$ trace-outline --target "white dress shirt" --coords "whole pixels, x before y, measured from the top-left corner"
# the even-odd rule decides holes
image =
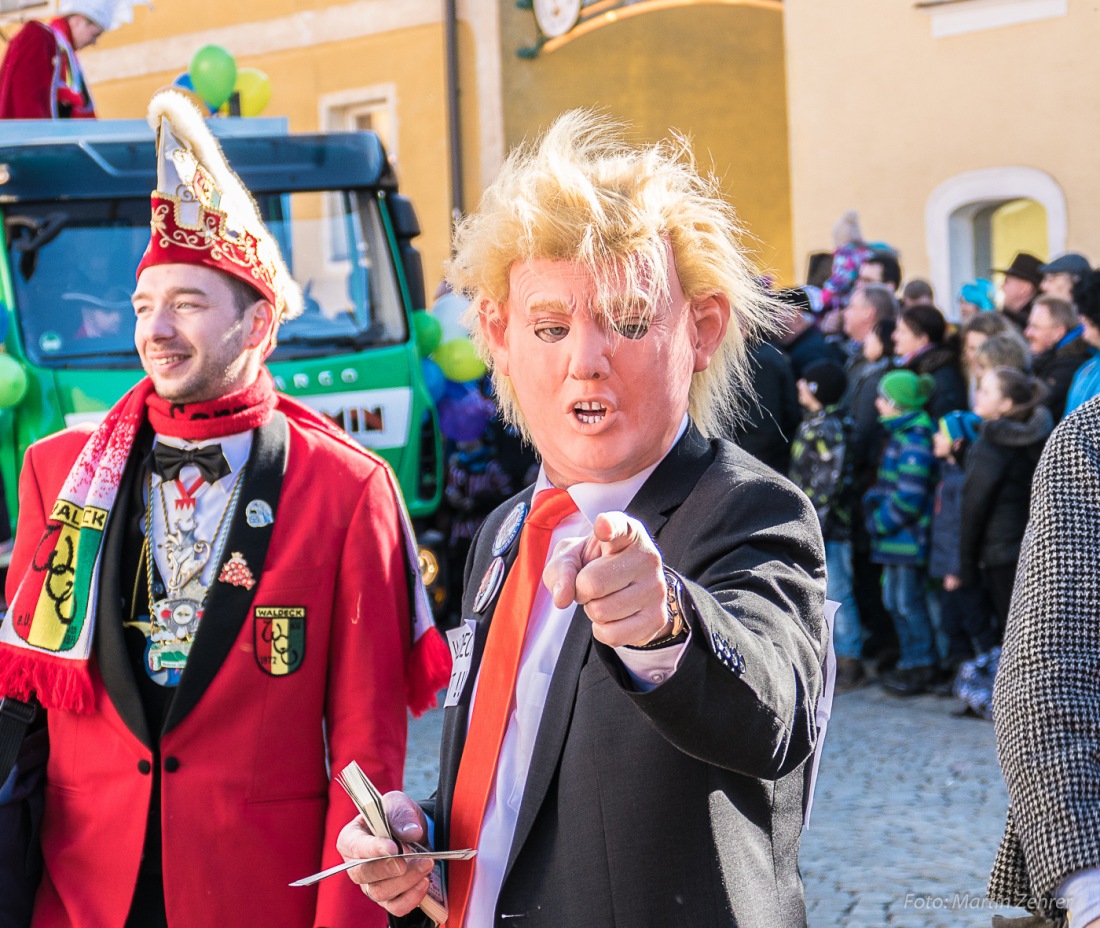
[[[467,928],[485,928],[492,925],[534,749],[535,740],[555,667],[576,607],[574,602],[563,608],[555,608],[550,591],[540,584],[532,607],[515,687],[515,707],[506,729],[500,751],[496,774],[483,819],[465,924]],[[567,489],[579,509],[560,523],[552,534],[547,559],[561,540],[589,535],[595,518],[603,512],[624,510],[657,465],[653,465],[628,480],[606,484],[575,484]],[[662,682],[677,668],[687,643],[651,651],[617,648],[616,652],[640,690],[649,690]],[[541,468],[535,487],[535,494],[552,486]],[[685,417],[675,441],[683,435],[689,421]],[[477,696],[475,682],[470,715]]]
[[[253,434],[251,430],[228,436],[198,441],[190,441],[170,436],[156,435],[154,442],[184,449],[194,449],[218,443],[233,473],[210,485],[202,484],[195,494],[195,506],[196,536],[211,541],[212,553],[201,574],[202,585],[208,589],[217,577],[224,558],[221,548],[227,533],[229,520],[223,518],[238,478],[249,457]],[[161,575],[166,581],[170,574],[164,542],[169,529],[165,522],[166,509],[173,524],[176,516],[175,501],[181,497],[174,480],[161,487],[162,480],[155,472],[151,478],[152,496],[145,502],[150,508],[152,535],[150,547]],[[199,469],[192,465],[185,465],[181,470],[179,478],[185,487],[191,487],[200,476]]]

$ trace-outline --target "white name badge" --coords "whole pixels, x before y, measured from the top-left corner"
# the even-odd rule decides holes
[[[447,631],[446,633],[452,657],[452,671],[445,701],[444,707],[450,707],[457,704],[469,675],[472,661],[476,622],[472,620],[465,620],[462,626]]]

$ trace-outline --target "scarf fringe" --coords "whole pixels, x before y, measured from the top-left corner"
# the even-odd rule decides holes
[[[80,714],[90,714],[94,707],[94,694],[90,675],[84,662],[38,653],[15,653],[7,646],[0,646],[0,692],[29,703],[36,696],[45,708],[63,709]]]
[[[411,649],[406,666],[406,699],[409,710],[415,718],[438,705],[438,693],[449,681],[452,661],[449,648],[438,630],[433,627],[418,638]]]

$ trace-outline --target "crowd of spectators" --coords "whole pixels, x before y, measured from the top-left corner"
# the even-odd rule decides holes
[[[901,698],[931,691],[961,698],[959,711],[988,717],[991,691],[1028,512],[1033,474],[1049,434],[1065,415],[1100,392],[1100,275],[1081,254],[1066,254],[1047,262],[1022,251],[992,279],[978,278],[962,286],[950,318],[937,306],[932,287],[922,279],[904,280],[899,254],[886,244],[864,242],[855,213],[845,213],[835,228],[832,261],[816,261],[817,280],[777,294],[792,310],[781,337],[755,348],[759,405],[738,427],[735,439],[762,460],[786,473],[814,502],[825,538],[830,599],[839,603],[834,634],[840,692],[874,681]]]

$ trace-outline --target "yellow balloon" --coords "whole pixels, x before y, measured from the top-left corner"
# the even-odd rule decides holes
[[[270,100],[272,92],[271,83],[266,73],[258,69],[252,68],[238,68],[234,91],[239,95],[240,111],[241,116],[249,117],[258,115],[263,112]]]

